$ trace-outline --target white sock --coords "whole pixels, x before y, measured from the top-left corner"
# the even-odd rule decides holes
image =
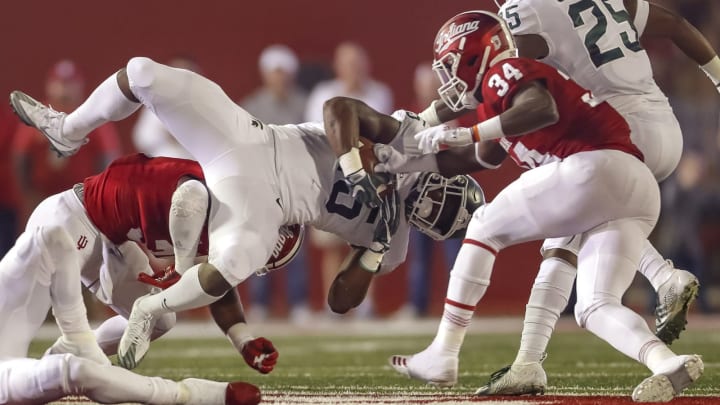
[[[645,355],[643,357],[644,363],[655,375],[662,370],[662,366],[666,360],[676,357],[676,354],[671,351],[666,345],[661,342],[651,345],[644,351]]]
[[[539,271],[532,289],[526,309],[520,347],[514,363],[520,364],[540,361],[547,350],[547,346],[557,321],[562,311],[566,307],[576,274],[576,269],[564,260],[552,257],[542,261]]]
[[[639,267],[638,271],[646,277],[653,287],[656,292],[660,286],[672,276],[674,269],[669,264],[652,245],[649,241],[645,241],[643,248],[642,255],[639,263]]]
[[[66,117],[63,126],[62,133],[67,139],[74,140],[80,140],[87,136],[90,132],[102,125],[110,121],[119,121],[129,116],[139,108],[142,104],[133,102],[126,98],[120,89],[117,83],[116,74],[113,74],[98,86],[87,99],[74,111]]]
[[[449,355],[458,355],[477,303],[485,293],[489,284],[489,278],[495,258],[495,254],[482,247],[465,243],[461,248],[451,273],[445,303],[443,316],[436,335],[431,347]]]
[[[161,405],[169,405],[181,403],[187,400],[187,394],[180,383],[158,377],[148,377],[133,373],[120,367],[96,365],[86,360],[75,357],[69,361],[67,378],[70,391],[66,394],[84,394],[92,400],[101,403],[115,403],[136,402]]]
[[[207,294],[203,289],[200,283],[198,271],[201,265],[195,265],[186,271],[177,283],[167,289],[148,297],[142,301],[142,309],[156,316],[162,314],[170,312],[177,312],[206,306],[216,301],[220,298]]]
[[[612,345],[615,349],[647,366],[652,370],[656,365],[654,361],[655,357],[649,359],[648,354],[653,353],[663,353],[654,351],[656,347],[661,346],[667,348],[649,329],[644,319],[636,313],[618,303],[601,305],[596,310],[586,317],[585,327],[594,334]]]

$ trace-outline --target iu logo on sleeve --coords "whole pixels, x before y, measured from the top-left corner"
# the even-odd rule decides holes
[[[83,249],[87,246],[88,240],[85,235],[81,235],[77,242],[77,249],[79,250]]]

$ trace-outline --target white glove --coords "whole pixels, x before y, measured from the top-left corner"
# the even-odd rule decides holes
[[[474,143],[471,128],[450,128],[446,126],[435,126],[422,131],[413,136],[419,143],[418,148],[424,153],[436,153],[440,150],[440,145],[443,144],[453,147],[465,146]]]
[[[389,145],[376,143],[373,148],[379,163],[375,165],[374,170],[377,173],[389,173],[393,174],[426,171],[438,172],[436,156],[433,154],[426,154],[417,158],[410,158],[406,155],[401,153]]]

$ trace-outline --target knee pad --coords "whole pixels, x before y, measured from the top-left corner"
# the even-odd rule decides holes
[[[179,186],[172,195],[171,208],[173,214],[179,217],[189,217],[196,214],[203,214],[207,212],[209,201],[209,197],[207,189],[204,184],[197,180],[187,180]]]
[[[128,63],[126,67],[127,71],[127,74],[131,88],[136,87],[150,87],[155,79],[155,65],[158,64],[151,59],[146,57],[133,57]]]

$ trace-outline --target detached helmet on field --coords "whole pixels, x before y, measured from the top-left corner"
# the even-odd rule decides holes
[[[441,27],[436,36],[434,48],[434,59],[432,67],[440,79],[442,84],[438,90],[438,94],[448,107],[454,111],[459,111],[469,108],[474,108],[479,104],[474,95],[482,81],[484,74],[490,66],[494,65],[497,61],[517,56],[517,49],[512,36],[504,21],[498,15],[484,11],[468,11],[457,15],[449,20]]]
[[[485,203],[484,195],[480,186],[472,177],[465,175],[460,175],[448,178],[433,172],[423,172],[416,182],[414,188],[406,199],[407,221],[421,232],[436,240],[442,240],[463,236],[475,210]]]

